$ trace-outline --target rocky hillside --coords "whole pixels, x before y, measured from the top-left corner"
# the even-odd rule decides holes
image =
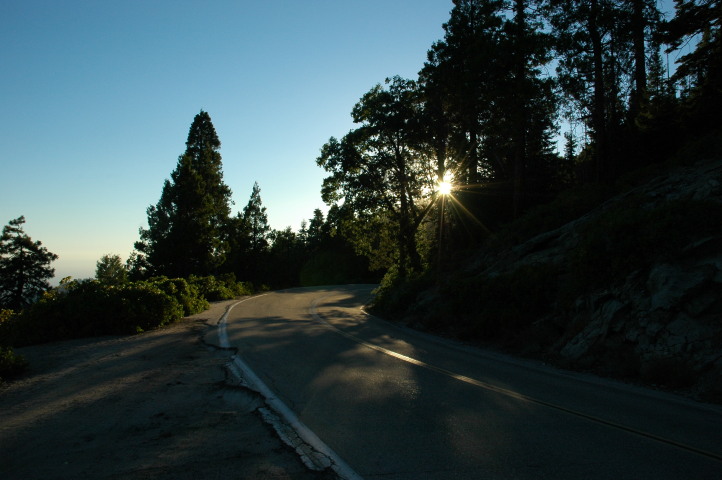
[[[407,322],[425,329],[443,330],[464,339],[496,345],[518,353],[540,357],[568,368],[585,370],[674,389],[682,389],[705,401],[722,402],[722,159],[671,169],[654,179],[614,197],[582,217],[511,248],[483,249],[439,286],[418,292],[412,307],[402,315]]]

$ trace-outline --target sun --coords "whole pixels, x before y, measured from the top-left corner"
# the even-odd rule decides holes
[[[437,192],[442,195],[448,195],[450,194],[452,190],[452,186],[451,182],[444,180],[441,181],[437,183]]]

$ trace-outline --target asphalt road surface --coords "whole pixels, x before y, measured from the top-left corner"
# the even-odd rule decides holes
[[[516,359],[416,332],[367,315],[361,308],[370,298],[372,285],[291,289],[250,298],[231,309],[226,324],[228,338],[243,360],[298,417],[360,476],[369,479],[722,479],[722,408],[680,397],[581,374],[562,371],[531,361]]]

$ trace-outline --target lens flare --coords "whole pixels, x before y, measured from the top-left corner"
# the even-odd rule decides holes
[[[452,190],[452,186],[451,182],[445,180],[438,182],[437,189],[438,193],[442,195],[448,195],[450,194]]]

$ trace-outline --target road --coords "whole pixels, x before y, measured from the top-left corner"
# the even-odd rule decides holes
[[[716,479],[722,479],[722,408],[663,393],[585,375],[562,371],[540,364],[474,348],[400,327],[363,313],[362,307],[370,298],[372,285],[295,289],[265,294],[236,305],[227,317],[227,337],[240,356],[284,403],[356,472],[365,479]]]

